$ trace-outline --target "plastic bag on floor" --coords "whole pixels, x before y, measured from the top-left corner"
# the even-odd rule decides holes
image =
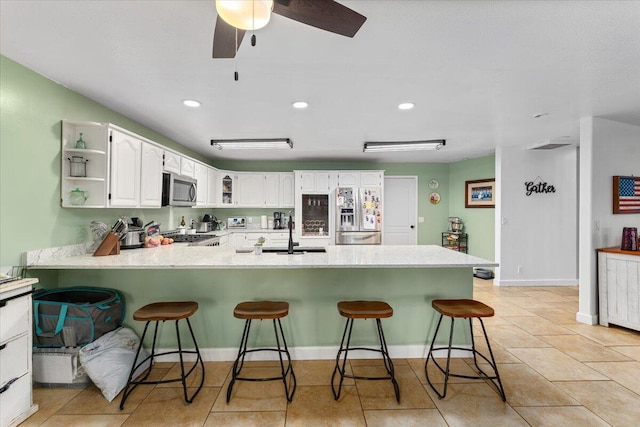
[[[110,403],[126,385],[130,371],[132,367],[138,346],[140,342],[134,331],[128,328],[122,327],[104,335],[81,349],[79,355],[81,364],[92,381],[101,391],[104,396]],[[134,379],[145,371],[149,366],[150,361],[148,361],[138,368],[134,374]],[[137,361],[145,359],[149,354],[143,347]]]

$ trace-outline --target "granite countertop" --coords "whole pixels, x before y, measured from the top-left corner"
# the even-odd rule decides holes
[[[258,255],[252,253],[236,253],[236,249],[228,246],[206,247],[175,243],[171,245],[145,249],[122,250],[119,255],[114,255],[95,257],[90,253],[75,255],[68,251],[52,249],[25,253],[25,265],[32,269],[217,269],[245,269],[249,268],[266,269],[299,268],[442,268],[475,267],[497,267],[498,263],[433,245],[403,246],[382,245],[362,246],[327,246],[327,253],[307,253],[300,255],[265,253]]]

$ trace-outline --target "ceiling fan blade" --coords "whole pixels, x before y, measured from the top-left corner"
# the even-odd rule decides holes
[[[275,0],[273,12],[293,20],[327,31],[349,37],[353,37],[368,18],[332,0]]]
[[[239,48],[246,30],[237,29],[237,47],[236,44],[236,28],[227,23],[221,18],[218,15],[215,27],[213,43],[213,58],[234,58],[237,50]]]

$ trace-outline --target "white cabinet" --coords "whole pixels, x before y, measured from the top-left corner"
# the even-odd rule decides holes
[[[264,202],[263,206],[268,208],[270,207],[277,208],[282,207],[280,204],[280,174],[276,173],[264,173],[264,181],[265,185],[263,198]]]
[[[294,208],[295,200],[295,176],[293,172],[289,173],[284,173],[279,173],[279,202],[278,204],[280,208]]]
[[[108,166],[108,127],[102,123],[62,121],[61,154],[61,206],[77,208],[98,208],[107,206]],[[71,191],[86,195],[85,198],[74,198],[72,205]],[[87,148],[75,148],[78,140],[81,136]],[[72,174],[71,165],[72,159],[76,162],[74,166],[83,165],[79,170],[75,167]]]
[[[640,331],[640,252],[636,255],[629,251],[622,251],[616,248],[598,250],[598,278],[599,300],[599,323],[606,326],[613,324]]]
[[[360,171],[360,187],[384,187],[384,171]]]
[[[180,174],[181,162],[181,156],[177,153],[168,150],[164,150],[164,163],[163,168],[164,172],[171,173]]]
[[[137,207],[139,203],[140,187],[141,142],[140,140],[126,133],[113,129],[111,132],[111,144],[110,148],[111,152],[110,184],[109,205],[112,207]]]
[[[33,404],[32,391],[32,306],[31,289],[38,279],[25,279],[0,285],[0,387],[4,388],[0,396],[0,426],[18,425],[38,410],[38,406]]]
[[[356,171],[339,171],[337,177],[337,187],[360,187],[360,172]]]
[[[265,203],[265,175],[262,173],[238,172],[236,176],[237,181],[237,207],[264,207]]]
[[[218,171],[218,175],[217,184],[220,189],[220,193],[217,205],[220,207],[234,207],[236,202],[235,185],[236,181],[235,176],[232,172],[224,171]]]
[[[200,207],[204,207],[208,206],[208,172],[209,168],[205,165],[199,163],[195,163],[195,172],[194,174],[197,181],[197,193],[196,206]]]
[[[163,160],[163,149],[147,142],[142,141],[142,149],[140,183],[140,202],[139,206],[145,208],[160,208],[162,199],[162,182]]]
[[[234,232],[229,234],[229,243],[228,241],[229,246],[236,247],[241,247],[246,246],[247,238],[247,234],[245,233],[238,233]]]
[[[218,201],[219,187],[217,179],[218,179],[218,171],[213,168],[207,168],[207,188],[206,207],[215,207],[218,205]]]
[[[330,190],[330,171],[295,171],[295,175],[296,189],[300,189],[304,193],[308,194],[313,193],[328,193]]]
[[[185,176],[192,178],[195,178],[195,161],[189,158],[183,157],[181,157],[180,165],[181,163],[180,171],[180,175]]]

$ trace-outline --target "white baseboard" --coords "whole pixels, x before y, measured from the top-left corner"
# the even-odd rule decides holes
[[[535,280],[501,280],[493,282],[498,286],[511,287],[546,286],[577,286],[579,283],[578,279],[537,279]]]
[[[293,360],[335,360],[338,347],[331,346],[327,347],[292,347],[289,349]],[[423,345],[408,345],[404,346],[388,346],[389,352],[392,359],[409,358],[425,358],[430,347]],[[218,361],[234,361],[237,356],[238,348],[201,348],[200,350],[203,360],[207,362]],[[277,352],[257,352],[248,354],[245,360],[261,361],[264,360],[278,360]],[[382,357],[378,352],[371,352],[354,350],[349,352],[349,359],[374,359]],[[465,351],[457,350],[452,350],[451,358],[470,357],[470,353]],[[173,354],[161,358],[156,361],[179,361],[178,354]],[[433,352],[436,357],[446,357],[446,350],[438,350]],[[195,360],[195,355],[191,354],[184,355],[185,360],[191,361]],[[157,352],[176,351],[177,349],[161,348],[163,349],[156,349]],[[470,348],[470,345],[460,347]]]
[[[576,321],[582,323],[590,325],[594,325],[598,324],[598,315],[594,315],[578,312],[576,314]]]

